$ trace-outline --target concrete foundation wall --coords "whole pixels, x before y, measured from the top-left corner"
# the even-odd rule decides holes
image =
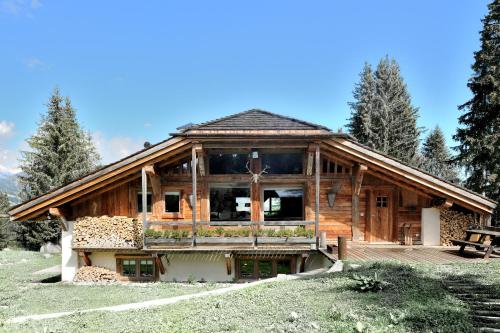
[[[429,246],[437,246],[441,245],[440,242],[440,213],[439,209],[435,208],[422,208],[421,220],[422,218],[421,225],[422,233],[421,235],[422,245]]]
[[[162,258],[166,270],[166,274],[160,276],[160,281],[186,281],[191,279],[197,281],[203,280],[208,281],[224,282],[233,281],[235,274],[235,261],[232,257],[232,268],[230,276],[227,273],[225,258],[224,254],[202,253],[196,253],[184,254],[180,253],[178,254],[169,254],[165,257]]]
[[[66,222],[67,227],[67,231],[62,230],[61,247],[61,280],[68,282],[73,281],[75,275],[78,268],[78,256],[76,252],[72,250],[72,242],[74,222],[70,221],[71,222]]]

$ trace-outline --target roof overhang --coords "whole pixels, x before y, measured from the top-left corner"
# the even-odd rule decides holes
[[[417,168],[409,166],[399,161],[360,144],[351,139],[345,138],[333,138],[322,142],[325,149],[330,149],[337,154],[360,163],[367,165],[369,169],[382,176],[386,176],[389,179],[393,179],[395,183],[403,183],[437,197],[444,197],[464,207],[472,210],[490,214],[497,206],[496,202],[486,197],[464,188],[458,185],[446,181]]]

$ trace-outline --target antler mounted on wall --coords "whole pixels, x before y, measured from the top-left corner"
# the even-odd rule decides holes
[[[338,192],[340,192],[342,185],[341,181],[337,182],[332,183],[332,187],[330,189],[327,194],[328,200],[328,204],[331,209],[334,205],[335,199]]]
[[[249,162],[246,163],[246,168],[251,176],[250,178],[250,182],[253,183],[258,183],[261,178],[263,174],[267,174],[268,167],[265,167],[262,171],[258,173],[254,173],[249,167]]]

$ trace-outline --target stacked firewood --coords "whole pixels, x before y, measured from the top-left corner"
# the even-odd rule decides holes
[[[74,226],[73,241],[73,247],[78,248],[140,248],[142,245],[142,227],[136,219],[125,217],[115,216],[113,217],[105,216],[99,217],[84,217],[77,219]]]
[[[84,266],[79,268],[74,279],[75,282],[112,282],[117,280],[116,273],[105,268],[93,266]]]
[[[440,214],[440,232],[441,244],[445,246],[449,246],[453,245],[451,242],[452,239],[464,239],[467,229],[473,227],[475,223],[474,216],[448,209],[441,209]]]

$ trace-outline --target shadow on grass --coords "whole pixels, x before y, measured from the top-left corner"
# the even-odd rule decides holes
[[[34,282],[47,284],[61,282],[61,274],[57,275],[46,278],[36,281]]]
[[[344,280],[344,283],[333,284],[340,286],[331,288],[329,292],[336,293],[342,292],[346,303],[368,321],[381,321],[386,320],[388,325],[392,325],[395,331],[416,332],[474,332],[471,312],[469,307],[452,294],[444,287],[440,276],[424,269],[416,268],[409,265],[396,262],[375,262],[366,263],[338,274],[333,274],[323,278]],[[379,279],[388,283],[381,292],[364,292],[356,290],[357,281],[353,279],[354,275],[370,277],[374,277],[376,272]]]

